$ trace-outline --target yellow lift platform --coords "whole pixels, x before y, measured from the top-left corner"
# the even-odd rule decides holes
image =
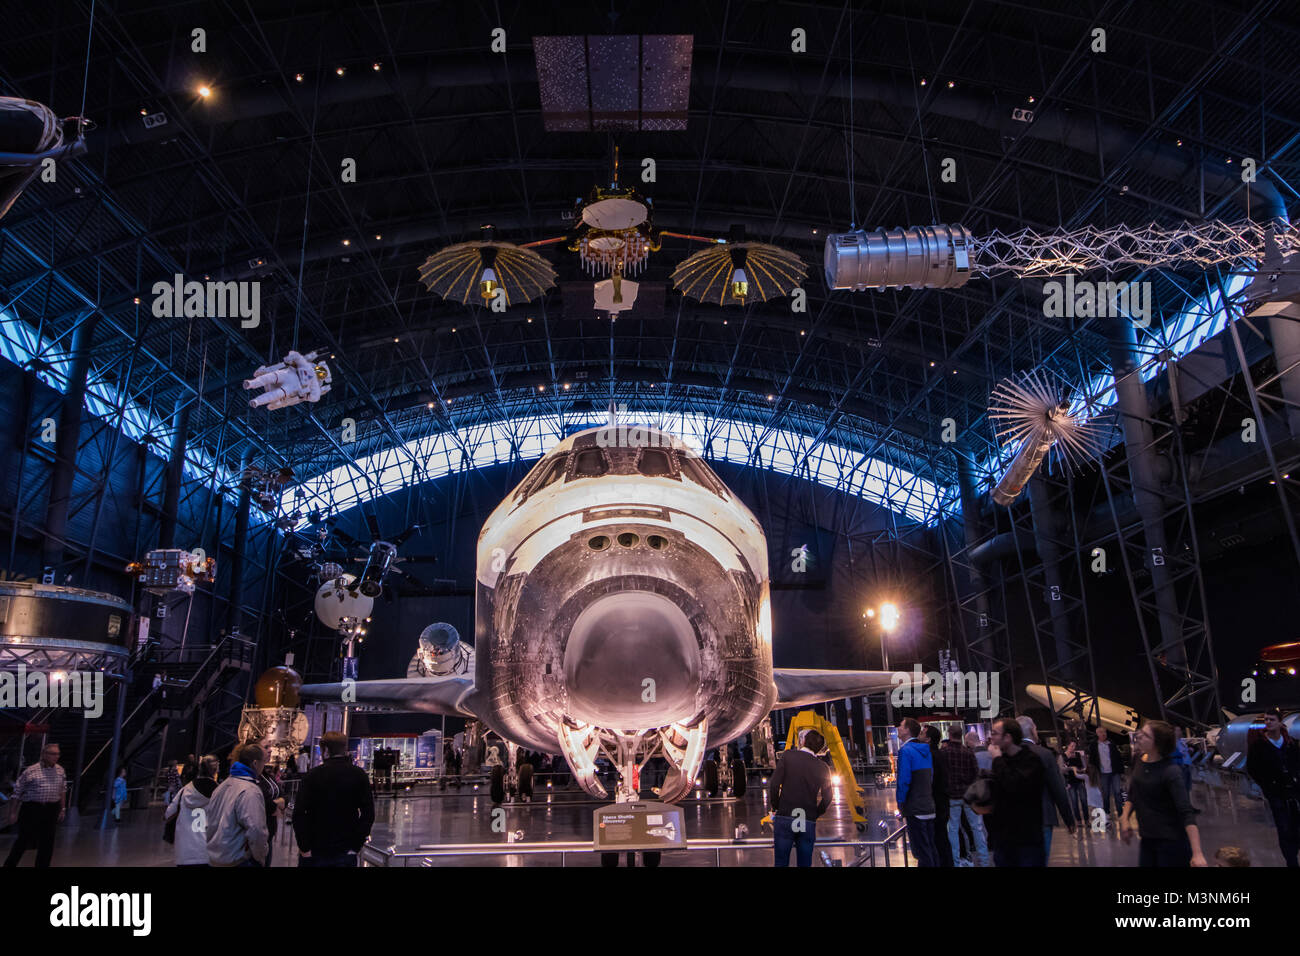
[[[835,770],[844,787],[854,822],[859,830],[864,830],[866,825],[864,792],[857,782],[837,727],[812,710],[804,710],[795,715],[790,723],[785,750],[798,748],[801,731],[816,730],[824,739]],[[761,821],[761,825],[770,825],[770,814]]]

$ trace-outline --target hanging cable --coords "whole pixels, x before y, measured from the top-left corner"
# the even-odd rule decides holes
[[[86,55],[83,76],[83,89],[79,114],[79,118],[84,118],[88,87],[89,71],[91,55],[91,46],[93,37],[95,18],[95,0],[91,0]]]
[[[854,82],[853,13],[850,12],[848,26],[849,94],[849,117],[846,141],[846,163],[851,221],[850,231],[856,230],[856,197],[853,149],[855,93]]]

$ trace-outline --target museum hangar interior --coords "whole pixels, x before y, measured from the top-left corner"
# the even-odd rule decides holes
[[[777,755],[816,727],[837,776],[827,864],[913,863],[894,799],[902,717],[986,737],[996,716],[1030,715],[1050,748],[1165,720],[1191,745],[1191,797],[1218,843],[1248,843],[1260,865],[1281,865],[1269,810],[1243,760],[1268,706],[1300,737],[1296,583],[1300,567],[1300,231],[1300,10],[1285,3],[1102,4],[729,2],[713,4],[177,4],[77,2],[15,7],[0,38],[0,675],[0,792],[57,740],[69,812],[55,854],[93,865],[171,865],[156,832],[177,773],[208,752],[227,766],[242,743],[262,742],[289,795],[274,864],[293,865],[292,792],[327,731],[341,732],[375,787],[376,824],[362,861],[374,865],[592,862],[592,809],[657,796],[683,810],[683,865],[769,862],[766,787]],[[1051,849],[1051,864],[1132,865],[1137,854],[1102,831]],[[69,683],[95,706],[68,705]]]

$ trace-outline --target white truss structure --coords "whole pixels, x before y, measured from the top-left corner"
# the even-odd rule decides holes
[[[753,423],[685,411],[636,419],[638,424],[649,424],[677,436],[705,458],[758,467],[809,480],[864,498],[920,523],[936,520],[940,506],[956,495],[954,490],[940,487],[899,466],[830,442],[816,442],[810,436]],[[576,427],[597,427],[607,423],[602,417],[563,419],[556,416],[529,416],[475,425],[410,440],[402,446],[384,449],[287,488],[280,497],[284,510],[342,510],[413,484],[446,476],[455,472],[509,462],[537,459]]]
[[[1010,273],[1023,277],[1048,277],[1095,271],[1112,272],[1129,268],[1148,269],[1178,266],[1208,269],[1222,265],[1243,263],[1261,258],[1267,233],[1274,231],[1283,256],[1300,249],[1300,227],[1285,222],[1259,223],[1249,220],[1232,223],[1215,220],[1172,227],[1152,223],[1144,226],[1085,227],[1072,230],[1040,231],[1028,228],[1007,234],[997,230],[972,239],[974,269],[984,274]]]

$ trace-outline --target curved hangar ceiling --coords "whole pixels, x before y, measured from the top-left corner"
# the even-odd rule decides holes
[[[994,383],[1016,371],[1045,364],[1081,386],[1105,376],[1105,340],[1093,323],[1044,321],[1040,283],[981,277],[958,289],[827,292],[821,266],[825,235],[848,227],[960,222],[973,233],[1226,218],[1283,213],[1297,169],[1297,12],[1273,3],[1243,16],[1235,5],[1205,0],[1171,23],[1148,5],[1123,5],[1090,19],[1065,2],[1052,16],[1026,19],[1016,3],[867,12],[842,4],[737,3],[704,20],[696,3],[668,3],[607,18],[507,3],[503,53],[492,50],[494,18],[438,4],[389,3],[325,14],[219,8],[206,26],[206,49],[192,50],[190,18],[140,3],[98,7],[85,64],[54,53],[85,47],[88,24],[36,4],[15,11],[0,42],[2,91],[93,119],[84,157],[66,162],[55,182],[32,183],[0,222],[0,277],[10,358],[57,367],[86,318],[96,380],[117,398],[104,413],[167,445],[181,405],[192,473],[224,481],[246,462],[293,469],[298,481],[374,466],[433,441],[456,447],[513,421],[525,436],[601,418],[610,404],[627,404],[634,419],[710,422],[745,434],[774,460],[806,450],[845,488],[875,465],[939,490],[955,484],[955,460],[942,435],[950,418],[979,460],[996,460],[985,413]],[[482,224],[495,226],[489,241],[544,259],[541,294],[511,295],[499,312],[469,284],[450,302],[420,281],[420,267],[443,248],[479,241]],[[330,391],[317,402],[273,410],[249,408],[241,383],[294,350],[328,366]],[[156,283],[257,282],[256,314],[206,320],[154,308]],[[673,271],[728,239],[714,294],[682,294]],[[808,273],[764,288],[759,251],[735,258],[745,246],[799,257]],[[1160,315],[1180,322],[1203,286],[1158,278]],[[1245,190],[1235,165],[1262,142],[1259,181]],[[1104,28],[1110,51],[1102,63],[1085,38]],[[938,175],[947,158],[955,160],[955,182]],[[803,31],[807,52],[792,50],[792,31]]]

